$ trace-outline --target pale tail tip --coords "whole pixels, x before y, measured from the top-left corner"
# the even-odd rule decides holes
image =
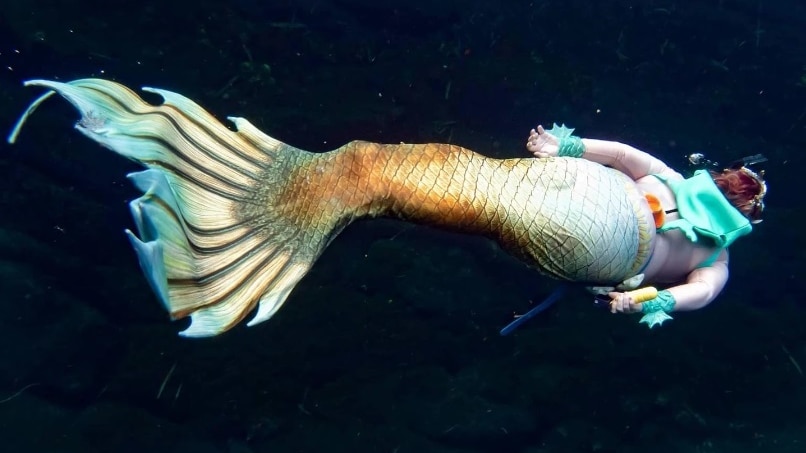
[[[212,337],[221,334],[229,327],[221,324],[221,320],[219,316],[209,310],[203,308],[194,312],[190,315],[191,323],[186,329],[178,333],[179,336],[187,338],[203,338]]]
[[[28,117],[32,115],[38,106],[55,93],[55,91],[50,90],[45,93],[33,101],[16,122],[12,130],[6,139],[9,144],[15,144],[21,129]],[[25,87],[34,84],[40,81],[35,80],[32,80],[24,82]]]

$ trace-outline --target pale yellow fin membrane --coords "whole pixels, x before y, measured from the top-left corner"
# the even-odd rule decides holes
[[[150,105],[125,86],[107,80],[84,79],[65,83],[42,80],[27,81],[26,85],[42,86],[51,90],[36,100],[24,113],[8,138],[11,143],[17,139],[22,125],[38,106],[55,92],[73,104],[83,116],[76,126],[80,132],[109,149],[146,166],[148,170],[128,175],[144,194],[129,204],[140,236],[127,232],[148,281],[167,310],[176,318],[191,316],[192,323],[182,334],[193,338],[219,334],[239,322],[258,304],[256,314],[248,324],[253,325],[269,319],[278,310],[294,287],[310,268],[317,254],[303,244],[295,244],[303,237],[285,227],[259,228],[266,220],[241,218],[239,206],[251,200],[259,180],[283,152],[301,152],[265,135],[243,118],[230,118],[238,130],[229,130],[194,102],[176,93],[152,88],[143,89],[163,97],[162,105]]]

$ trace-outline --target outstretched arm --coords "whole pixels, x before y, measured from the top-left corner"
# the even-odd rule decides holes
[[[680,176],[673,170],[660,160],[631,146],[617,142],[592,139],[581,139],[584,149],[583,158],[611,167],[626,174],[635,180],[651,174],[664,174],[668,176]],[[559,150],[559,139],[545,130],[541,125],[531,130],[527,143],[527,149],[537,157],[556,157]]]
[[[723,250],[718,258],[712,265],[695,269],[689,273],[684,283],[666,289],[674,298],[673,311],[690,311],[702,308],[709,304],[722,290],[727,282],[729,276],[727,251]],[[636,313],[642,311],[642,306],[634,301],[628,293],[613,292],[609,294],[612,299],[611,312]]]
[[[674,311],[687,311],[696,310],[706,306],[721,292],[727,282],[729,274],[727,252],[723,251],[718,259],[710,266],[695,269],[688,276],[685,283],[667,289],[673,295],[675,302]]]

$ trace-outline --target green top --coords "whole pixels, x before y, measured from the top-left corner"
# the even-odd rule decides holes
[[[661,175],[654,175],[671,189],[675,196],[679,219],[665,223],[657,231],[662,232],[678,228],[687,238],[693,242],[718,248],[717,252],[706,260],[700,267],[709,266],[715,261],[721,251],[729,246],[738,238],[752,232],[752,226],[749,220],[736,208],[730,203],[718,187],[707,170],[699,170],[691,177],[680,181],[676,180],[671,181]]]

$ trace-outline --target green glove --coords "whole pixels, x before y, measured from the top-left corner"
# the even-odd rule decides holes
[[[672,294],[667,290],[661,290],[655,298],[641,304],[642,312],[644,315],[639,322],[647,324],[651,329],[656,325],[662,325],[665,320],[674,319],[667,314],[673,310],[676,302]]]
[[[581,158],[585,151],[585,148],[581,138],[572,135],[574,128],[569,128],[564,125],[558,125],[554,123],[552,129],[545,131],[558,138],[559,142],[558,147],[558,157],[572,157]]]

